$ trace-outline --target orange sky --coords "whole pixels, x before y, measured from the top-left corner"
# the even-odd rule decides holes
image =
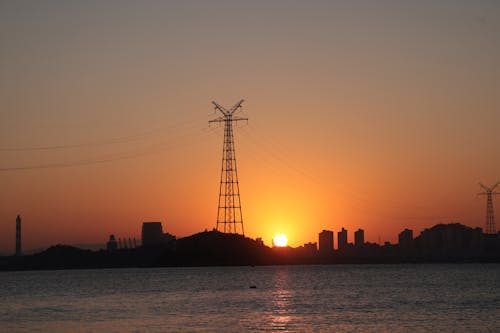
[[[336,2],[324,1],[235,1],[123,2],[48,3],[0,3],[0,253],[11,253],[14,249],[15,217],[19,212],[23,218],[24,249],[44,247],[54,244],[103,243],[112,232],[118,237],[139,237],[142,221],[163,221],[165,230],[180,237],[215,227],[223,129],[207,125],[213,116],[212,99],[228,107],[244,97],[244,113],[251,121],[234,129],[245,230],[249,237],[262,237],[268,246],[276,233],[285,233],[293,247],[316,239],[322,229],[348,228],[350,241],[355,228],[364,228],[367,241],[396,241],[398,232],[408,226],[418,232],[434,224],[458,221],[470,226],[484,226],[486,200],[476,196],[479,180],[489,184],[500,179],[500,65],[500,5],[494,1],[418,1]]]

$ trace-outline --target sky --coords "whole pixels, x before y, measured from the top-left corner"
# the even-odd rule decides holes
[[[207,123],[216,116],[212,100],[229,107],[243,98],[243,114],[250,119],[234,128],[245,236],[262,238],[269,245],[274,234],[285,233],[292,247],[315,241],[323,228],[337,232],[345,226],[352,242],[354,230],[363,228],[367,242],[397,241],[397,234],[405,228],[413,229],[415,235],[434,224],[457,222],[484,229],[486,208],[478,183],[490,184],[500,180],[500,3],[496,1],[282,1],[0,1],[0,253],[14,253],[16,214],[23,216],[23,249],[43,248],[56,244],[103,244],[112,233],[121,238],[140,238],[142,221],[162,221],[164,230],[179,237],[215,228],[222,152],[223,129]],[[500,209],[498,197],[493,203]]]

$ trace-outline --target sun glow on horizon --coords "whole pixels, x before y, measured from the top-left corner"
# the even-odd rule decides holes
[[[274,246],[280,247],[284,247],[287,246],[288,242],[288,239],[286,235],[282,234],[278,234],[274,236],[273,241]]]

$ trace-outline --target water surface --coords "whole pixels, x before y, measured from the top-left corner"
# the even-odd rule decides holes
[[[263,332],[343,332],[422,332],[433,331],[456,332],[500,332],[500,264],[435,264],[431,265],[354,265],[176,268],[9,272],[0,273],[0,332],[236,332],[240,331]]]

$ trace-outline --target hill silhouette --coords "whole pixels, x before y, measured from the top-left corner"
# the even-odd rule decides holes
[[[272,255],[272,249],[257,241],[238,234],[229,234],[216,231],[206,231],[188,237],[182,238],[177,241],[176,256],[177,263],[180,265],[198,266],[211,265],[261,265],[270,263],[270,258]]]

